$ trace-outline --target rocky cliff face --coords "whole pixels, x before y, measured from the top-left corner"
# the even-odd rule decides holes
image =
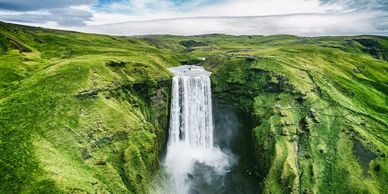
[[[379,115],[387,112],[376,109],[368,112],[357,104],[359,97],[363,95],[358,89],[350,87],[347,82],[341,82],[345,77],[334,73],[335,70],[324,70],[328,67],[313,61],[304,62],[296,60],[285,62],[279,59],[285,56],[278,56],[259,58],[254,61],[244,59],[219,57],[203,64],[213,71],[213,81],[215,93],[226,101],[240,105],[242,109],[249,113],[255,126],[252,130],[252,136],[257,164],[256,173],[261,179],[263,193],[342,193],[346,192],[359,193],[380,193],[385,191],[387,187],[382,180],[386,178],[386,138],[387,122]],[[369,90],[369,86],[354,79],[356,86]],[[386,65],[374,66],[370,62],[366,62],[371,68],[386,69]],[[309,56],[304,54],[304,60],[309,60]],[[340,68],[352,68],[348,65]],[[328,53],[322,53],[323,57]],[[339,68],[336,64],[333,68]],[[320,69],[314,68],[318,65]],[[384,93],[385,89],[379,91]]]
[[[144,81],[132,83],[119,83],[115,86],[110,86],[105,89],[95,89],[96,94],[79,100],[83,102],[91,98],[92,106],[86,106],[81,108],[80,127],[72,132],[82,146],[81,150],[82,158],[89,166],[109,175],[110,176],[118,176],[117,183],[124,183],[121,192],[142,193],[146,192],[146,187],[151,181],[153,176],[158,172],[159,166],[159,156],[165,146],[168,121],[169,104],[170,94],[170,77],[160,79],[156,79],[155,82]],[[103,101],[103,105],[99,104],[99,100]],[[106,191],[110,191],[108,187]]]

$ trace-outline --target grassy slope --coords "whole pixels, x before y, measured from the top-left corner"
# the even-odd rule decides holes
[[[213,72],[212,80],[214,93],[227,101],[235,103],[251,114],[256,126],[252,131],[258,164],[256,172],[263,180],[263,192],[268,193],[302,192],[311,193],[341,193],[348,191],[355,193],[382,193],[388,189],[384,182],[388,175],[387,156],[388,120],[388,95],[387,57],[388,42],[387,38],[370,36],[305,38],[284,35],[272,36],[236,36],[212,35],[191,37],[157,36],[142,38],[115,37],[67,32],[0,24],[0,131],[0,189],[9,193],[22,192],[28,193],[47,192],[111,192],[115,193],[144,192],[144,186],[158,167],[157,156],[158,145],[163,147],[163,138],[167,124],[167,107],[170,75],[165,68],[196,57],[206,57],[205,66]],[[194,40],[208,43],[186,48],[179,44],[183,40]],[[248,60],[246,56],[256,56]]]
[[[253,131],[253,137],[256,142],[256,154],[259,166],[256,172],[264,178],[263,193],[346,193],[383,193],[388,189],[386,184],[388,169],[386,156],[388,149],[388,84],[388,64],[381,55],[376,55],[379,59],[373,58],[362,45],[358,44],[357,39],[372,39],[384,46],[388,42],[387,38],[375,37],[302,38],[289,36],[272,36],[270,37],[256,37],[246,40],[248,37],[223,37],[218,41],[213,42],[214,52],[222,50],[217,56],[211,56],[203,64],[213,71],[214,92],[226,99],[239,104],[257,120],[257,126]],[[243,41],[241,46],[231,43]],[[255,60],[250,59],[243,56],[255,56]],[[198,55],[203,55],[202,51],[198,51]],[[201,41],[208,41],[204,37]]]
[[[144,191],[144,185],[158,169],[158,146],[163,144],[167,122],[170,80],[171,76],[165,67],[179,64],[180,57],[171,52],[166,53],[142,39],[114,37],[65,32],[4,24],[0,24],[1,50],[0,57],[0,190],[4,193],[42,193],[65,192],[69,193],[84,192],[139,193]],[[167,44],[161,45],[175,50]]]

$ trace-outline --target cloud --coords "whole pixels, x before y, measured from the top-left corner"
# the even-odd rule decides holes
[[[101,20],[97,19],[89,23],[89,27],[83,30],[92,32],[125,35],[166,34],[187,35],[213,33],[240,34],[292,34],[306,36],[329,35],[372,34],[380,34],[387,35],[388,24],[386,8],[388,9],[387,1],[383,0],[295,0],[291,1],[287,0],[237,0],[211,1],[211,3],[206,3],[200,0],[188,1],[178,4],[165,0],[132,0],[122,2],[120,1],[110,5],[111,12],[117,8],[123,10],[130,7],[128,16],[119,17],[121,22],[125,19],[130,22],[110,25],[99,25]],[[100,12],[93,15],[102,19],[106,13]],[[160,20],[160,18],[166,18],[166,20]]]
[[[91,21],[93,14],[90,12],[84,10],[69,8],[56,8],[54,9],[50,9],[50,11],[40,11],[28,13],[22,13],[4,14],[0,14],[0,19],[2,20],[14,22],[27,23],[38,24],[43,22],[47,23],[54,22],[58,25],[63,26],[85,26],[87,21]]]
[[[95,3],[95,0],[0,0],[0,9],[6,10],[17,11],[30,11],[46,9],[59,8],[67,8],[71,6],[84,5],[89,5]]]
[[[375,10],[384,11],[388,11],[388,1],[386,0],[319,0],[323,3],[321,4],[334,4],[341,5],[345,10],[356,11],[370,11]]]
[[[158,34],[191,35],[219,33],[226,34],[241,35],[262,34],[260,35],[283,34],[291,34],[303,36],[341,35],[374,34],[387,34],[387,26],[380,28],[374,24],[379,22],[375,13],[365,12],[366,13],[322,14],[295,14],[272,16],[231,17],[200,17],[173,19],[156,20],[146,21],[137,21],[114,24],[95,26],[90,26],[82,29],[82,31],[106,34],[121,35],[135,35]]]
[[[50,11],[52,13],[50,17],[48,19],[49,21],[53,21],[62,26],[84,26],[86,21],[91,21],[91,19],[93,15],[92,13],[84,10],[75,9],[69,8],[71,9],[66,8],[63,8],[59,9],[54,9]]]
[[[153,13],[162,12],[185,12],[197,8],[218,3],[220,4],[226,2],[221,0],[112,0],[103,0],[94,5],[97,10],[102,11],[120,13],[126,13],[132,15],[136,15]]]
[[[45,24],[53,22],[60,26],[85,26],[87,21],[91,21],[94,14],[90,11],[74,8],[74,6],[94,4],[96,0],[0,0],[0,10],[4,10],[0,15],[0,19],[5,21],[14,22],[25,24],[25,23],[34,24]]]
[[[110,3],[98,4],[95,6],[99,12],[116,13],[125,13],[132,16],[132,20],[140,20],[151,19],[170,18],[191,17],[208,16],[206,17],[219,16],[254,16],[277,15],[307,13],[323,13],[332,10],[340,10],[343,8],[333,3],[323,3],[318,0],[295,0],[291,1],[287,0],[218,0],[199,0],[181,1],[163,0],[126,0],[124,1],[117,1]]]

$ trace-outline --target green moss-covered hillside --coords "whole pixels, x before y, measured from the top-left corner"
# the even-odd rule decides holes
[[[0,23],[0,44],[2,49],[0,56],[0,193],[139,193],[145,191],[145,186],[158,169],[158,150],[163,150],[167,122],[170,81],[171,76],[165,67],[179,64],[182,56],[175,54],[176,45],[161,44],[172,50],[167,52],[150,44],[148,39],[104,36],[50,30]]]
[[[381,45],[387,45],[388,39],[375,37],[313,38],[309,39],[293,37],[269,37],[277,41],[282,38],[284,42],[275,43],[262,41],[266,38],[257,39],[257,48],[245,52],[240,50],[233,54],[225,53],[211,57],[203,63],[214,72],[213,81],[214,86],[213,91],[228,101],[236,103],[249,113],[255,121],[255,127],[252,132],[257,163],[257,174],[262,177],[263,193],[383,193],[387,191],[388,169],[387,153],[388,146],[388,62],[384,60],[388,50],[377,56],[367,52],[365,48],[359,44],[359,39],[371,41]]]
[[[159,168],[159,157],[165,147],[168,119],[171,75],[166,68],[183,64],[201,64],[213,73],[212,78],[214,95],[226,102],[235,104],[251,116],[252,136],[255,153],[257,181],[264,193],[383,193],[387,191],[388,169],[388,38],[373,36],[306,38],[286,35],[268,36],[243,36],[209,35],[187,37],[165,36],[123,37],[77,33],[0,23],[0,189],[1,193],[144,193]]]

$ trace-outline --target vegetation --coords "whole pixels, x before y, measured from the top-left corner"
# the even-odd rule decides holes
[[[176,64],[187,58],[157,48],[141,38],[114,37],[49,30],[1,23],[0,32],[2,50],[0,56],[0,169],[0,190],[4,193],[123,193],[140,193],[145,191],[144,185],[158,169],[158,150],[161,151],[164,145],[167,122],[170,81],[171,75],[165,68]]]
[[[293,37],[291,42],[288,37],[276,37],[275,41],[283,39],[284,43],[260,43],[265,39],[274,37],[258,38],[257,48],[245,52],[240,50],[233,54],[219,54],[206,60],[204,65],[213,71],[213,91],[227,100],[238,104],[256,120],[256,126],[251,133],[256,145],[257,173],[263,179],[263,193],[383,193],[388,190],[386,182],[388,172],[387,159],[388,121],[387,80],[388,64],[383,57],[376,59],[371,53],[362,53],[366,49],[357,44],[359,38],[372,40],[386,45],[388,39],[380,37],[367,37],[305,38]]]
[[[199,63],[213,72],[212,80],[214,94],[227,102],[236,104],[252,117],[251,121],[256,163],[255,170],[264,193],[383,193],[387,191],[388,167],[387,155],[388,151],[388,38],[375,36],[333,37],[306,38],[287,35],[263,36],[245,36],[209,35],[188,37],[168,36],[123,37],[77,33],[0,23],[0,190],[4,193],[144,193],[159,167],[158,157],[165,146],[168,121],[169,95],[171,75],[166,68],[183,64]],[[203,62],[197,58],[207,58]]]

